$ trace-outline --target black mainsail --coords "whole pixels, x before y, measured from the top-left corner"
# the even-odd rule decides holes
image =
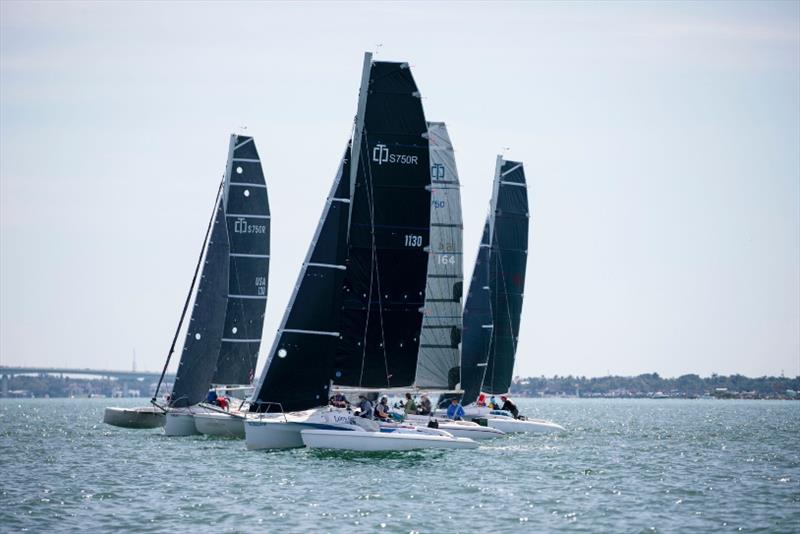
[[[464,348],[462,354],[463,373],[470,376],[464,385],[466,402],[473,402],[481,391],[492,394],[507,393],[511,383],[519,332],[524,290],[528,250],[529,210],[526,182],[522,163],[504,160],[498,156],[494,182],[494,193],[464,313]],[[477,390],[475,378],[478,374],[482,377]],[[487,295],[490,315],[485,314]],[[478,324],[488,318],[489,322]]]
[[[259,157],[253,138],[234,134],[231,138],[224,195],[228,235],[230,243],[229,272],[229,289],[225,317],[224,333],[212,384],[252,384],[261,341],[267,296],[270,244],[270,214],[266,183]]]
[[[341,337],[334,360],[334,381],[337,385],[367,388],[386,388],[410,385],[414,382],[425,294],[430,226],[430,163],[426,122],[419,92],[407,63],[365,61],[359,105],[364,114],[357,117],[353,148],[352,199],[347,261],[339,332]]]
[[[169,364],[190,300],[194,293],[194,304],[169,404],[173,408],[187,407],[201,402],[212,384],[249,384],[252,380],[260,343],[265,309],[269,253],[269,211],[266,186],[257,151],[252,138],[233,134],[230,140],[225,174],[215,204],[216,208],[207,232],[186,302],[152,402],[156,402],[158,391]],[[195,291],[198,273],[200,277]]]
[[[329,384],[375,388],[413,384],[419,345],[428,261],[430,181],[427,128],[418,90],[406,63],[373,62],[368,52],[365,57],[354,131],[336,177],[287,310],[251,403],[251,411],[296,411],[328,404]]]

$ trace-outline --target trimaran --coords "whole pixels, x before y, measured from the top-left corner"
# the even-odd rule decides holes
[[[149,408],[106,408],[104,419],[108,424],[133,428],[148,428],[165,425],[165,434],[176,436],[203,433],[230,433],[243,435],[243,427],[237,411],[247,406],[237,406],[220,418],[215,415],[223,411],[212,405],[203,404],[211,387],[229,392],[247,388],[252,382],[261,340],[267,294],[269,255],[270,218],[266,185],[257,150],[252,137],[233,134],[230,139],[226,170],[218,191],[194,275],[159,382]],[[193,305],[173,388],[165,404],[160,403],[158,396],[192,297]]]
[[[249,449],[297,447],[301,446],[366,450],[402,450],[410,448],[473,448],[478,445],[471,439],[455,437],[444,430],[396,424],[382,425],[327,404],[334,388],[373,392],[416,387],[431,247],[431,163],[428,128],[419,92],[407,63],[374,61],[368,52],[365,56],[355,125],[293,294],[260,379],[250,409],[265,416],[245,420],[246,442]],[[457,375],[458,359],[445,351],[439,362],[445,369],[445,378]],[[457,346],[458,326],[451,320],[441,325],[448,329],[448,347]],[[451,282],[450,299],[460,290],[458,277],[442,278],[443,285]]]
[[[511,384],[519,334],[528,255],[529,205],[523,164],[498,156],[496,162],[491,203],[484,227],[464,310],[464,334],[461,358],[462,386],[465,392],[462,398],[467,418],[481,420],[489,426],[507,432],[548,432],[565,430],[560,426],[548,421],[513,417],[507,411],[490,409],[476,404],[481,392],[494,395],[507,394]]]

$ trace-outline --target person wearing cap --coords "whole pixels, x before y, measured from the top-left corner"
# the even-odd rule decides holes
[[[359,396],[359,405],[358,403],[359,411],[359,416],[368,419],[373,420],[373,409],[372,402],[363,394]]]
[[[501,400],[503,401],[502,410],[509,411],[513,415],[515,419],[519,419],[519,411],[517,407],[508,397],[504,395],[505,396],[501,396]]]
[[[462,420],[465,415],[464,409],[463,408],[459,401],[459,399],[454,397],[452,400],[450,405],[447,410],[447,417],[455,421]]]
[[[431,415],[432,411],[432,406],[431,402],[429,398],[426,394],[423,394],[419,405],[417,408],[417,415]]]
[[[490,399],[489,406],[490,410],[498,410],[500,409],[500,405],[497,401],[494,395],[492,395]]]
[[[384,395],[380,398],[380,402],[376,406],[374,412],[376,419],[383,421],[388,421],[390,417],[389,416],[388,397]]]

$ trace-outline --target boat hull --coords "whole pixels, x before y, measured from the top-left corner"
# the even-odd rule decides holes
[[[430,420],[435,420],[438,424],[438,429],[446,431],[454,436],[467,438],[477,440],[493,439],[505,435],[503,431],[498,429],[468,421],[455,421],[447,419],[432,418],[425,416],[421,416],[411,415],[406,417],[406,422],[421,427],[426,426]]]
[[[252,420],[248,419],[244,423],[246,446],[247,450],[279,449],[298,448],[304,446],[301,436],[301,430],[308,427],[303,423],[291,422],[287,422],[282,419],[266,419]]]
[[[194,416],[191,412],[185,411],[168,411],[164,428],[166,436],[171,436],[176,437],[183,436],[198,435],[199,433],[196,428],[194,420]]]
[[[245,438],[245,417],[242,415],[217,412],[206,412],[204,413],[195,413],[193,417],[194,422],[197,432],[201,434],[214,436],[238,438],[242,439]]]
[[[103,423],[123,428],[140,429],[148,429],[157,428],[165,425],[165,416],[163,410],[153,407],[127,408],[115,407],[106,407],[104,413]]]
[[[505,417],[487,417],[486,422],[487,426],[500,430],[505,433],[556,433],[566,431],[563,427],[553,422],[542,420],[531,420],[517,419]]]
[[[478,443],[468,438],[459,438],[418,433],[372,432],[340,430],[325,430],[307,429],[301,431],[302,441],[307,447],[312,448],[371,452],[380,451],[402,451],[426,449],[473,449],[478,447]]]

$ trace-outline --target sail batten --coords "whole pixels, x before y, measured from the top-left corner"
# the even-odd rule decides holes
[[[523,163],[504,160],[498,157],[489,216],[486,223],[464,312],[465,330],[462,362],[465,379],[465,402],[473,402],[481,391],[492,394],[507,393],[511,383],[519,333],[528,252],[529,210]]]
[[[454,389],[460,382],[460,345],[462,333],[462,324],[459,315],[463,290],[463,258],[462,219],[459,187],[444,188],[432,185],[430,206],[431,222],[429,256],[420,349],[417,362],[415,385],[420,388],[441,389]],[[457,186],[459,182],[452,145],[445,124],[440,122],[429,122],[428,127],[431,182],[444,181]]]
[[[268,290],[267,285],[270,256],[270,227],[271,223],[266,183],[257,149],[253,138],[234,134],[231,138],[231,151],[226,173],[225,201],[227,229],[230,242],[229,267],[229,291],[225,317],[224,334],[213,379],[213,384],[251,384],[260,348]]]
[[[350,149],[348,145],[342,158],[316,230],[301,268],[296,285],[255,391],[254,402],[250,405],[253,411],[276,411],[278,406],[287,411],[305,410],[327,403],[331,369],[330,363],[339,335],[337,331],[340,293],[344,270],[337,267],[345,264],[348,206],[338,200],[348,197],[350,165]]]
[[[375,61],[365,68],[367,82],[363,83],[353,140],[354,154],[353,185],[347,261],[339,331],[341,335],[334,360],[333,382],[338,385],[361,387],[390,387],[411,385],[414,381],[422,318],[419,308],[424,300],[430,228],[430,176],[427,125],[416,85],[407,64]]]

